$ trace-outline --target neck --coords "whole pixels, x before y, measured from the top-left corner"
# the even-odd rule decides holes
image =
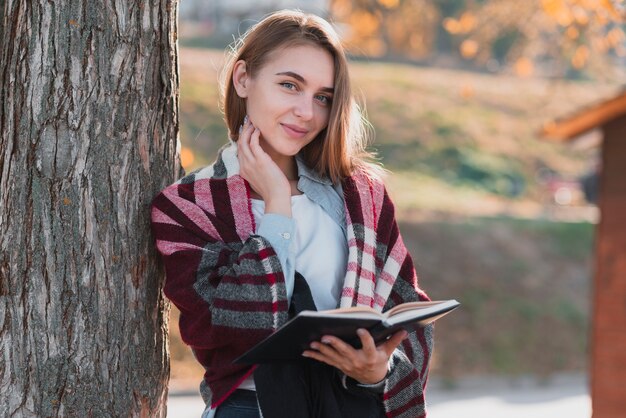
[[[297,180],[298,176],[298,172],[296,160],[294,156],[288,156],[282,155],[276,152],[263,141],[262,140],[260,144],[263,149],[272,159],[278,166],[285,175],[288,180]]]

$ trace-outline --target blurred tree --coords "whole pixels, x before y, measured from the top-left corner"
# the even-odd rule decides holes
[[[440,20],[440,10],[436,2],[429,0],[333,0],[331,4],[331,13],[336,19],[345,23],[348,28],[345,38],[353,53],[368,56],[393,58],[408,57],[416,59],[421,59],[428,55],[432,50]]]
[[[521,76],[527,76],[539,71],[542,75],[555,76],[575,76],[584,69],[592,72],[596,75],[607,75],[608,61],[613,57],[626,57],[626,37],[624,33],[625,14],[623,0],[539,0],[531,2],[521,2],[514,0],[491,0],[479,2],[468,2],[467,7],[455,17],[447,17],[443,22],[445,29],[456,37],[461,55],[489,68],[497,69],[504,64]]]
[[[513,0],[331,0],[331,11],[335,18],[347,25],[346,38],[354,53],[376,57],[393,58],[406,57],[419,60],[427,60],[438,54],[452,53],[473,64],[494,71],[508,67],[519,76],[530,76],[539,70],[543,75],[574,76],[584,70],[606,75],[608,58],[626,57],[626,48],[624,0],[539,0],[524,2]]]

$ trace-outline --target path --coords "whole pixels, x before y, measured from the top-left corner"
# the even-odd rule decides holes
[[[429,383],[428,396],[429,407],[428,418],[456,418],[465,416],[487,418],[551,418],[555,417],[586,418],[591,417],[591,405],[585,377],[581,375],[561,375],[539,385],[533,378],[519,379],[514,381],[498,378],[465,379],[457,384],[454,389],[446,389],[440,381],[434,379]],[[167,418],[199,418],[204,406],[201,398],[195,394],[173,394],[169,397]]]

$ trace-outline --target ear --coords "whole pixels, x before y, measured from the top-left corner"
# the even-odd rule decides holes
[[[235,63],[233,70],[233,74],[232,79],[234,87],[237,93],[240,98],[245,98],[248,96],[247,87],[249,76],[246,70],[247,68],[245,60],[240,60]]]

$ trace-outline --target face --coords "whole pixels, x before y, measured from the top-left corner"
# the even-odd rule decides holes
[[[334,65],[332,55],[322,48],[311,45],[300,45],[280,49],[273,52],[263,66],[251,77],[245,70],[245,62],[239,61],[236,65],[233,80],[239,96],[246,99],[247,113],[251,121],[261,132],[261,145],[267,153],[275,159],[288,158],[292,157],[313,140],[328,125],[334,85]]]

